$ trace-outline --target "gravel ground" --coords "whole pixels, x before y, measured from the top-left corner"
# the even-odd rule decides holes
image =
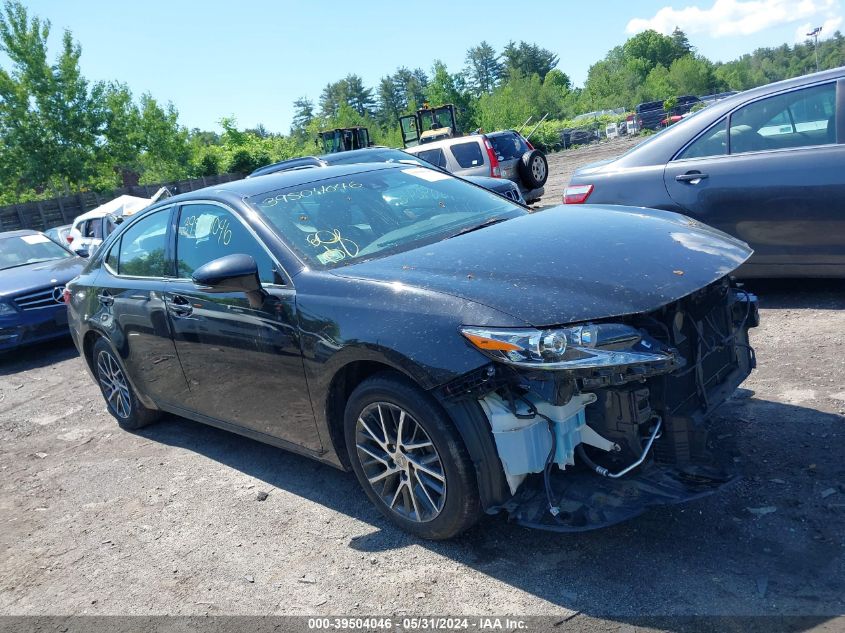
[[[840,630],[845,623],[830,618],[845,611],[845,414],[845,281],[748,284],[761,298],[761,327],[751,332],[760,365],[737,395],[718,412],[718,432],[735,440],[744,479],[728,490],[683,506],[659,508],[625,524],[589,533],[562,535],[528,530],[507,523],[503,517],[486,517],[464,536],[447,543],[421,542],[399,531],[378,514],[357,486],[354,476],[238,436],[171,416],[137,434],[121,431],[106,412],[101,396],[69,341],[33,347],[0,359],[0,615],[266,614],[510,614],[551,616],[581,630],[638,630],[645,616],[756,615],[810,615],[799,629]],[[614,148],[599,146],[551,156],[555,192],[561,179],[559,166],[592,160]],[[671,619],[647,629],[686,630]]]

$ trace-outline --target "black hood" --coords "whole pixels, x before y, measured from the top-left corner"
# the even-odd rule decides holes
[[[561,206],[524,216],[403,253],[336,269],[334,275],[399,283],[453,295],[497,309],[534,326],[556,325],[651,311],[680,298],[732,272],[753,253],[745,243],[687,217],[668,212],[642,208],[596,205]]]
[[[87,260],[77,257],[64,258],[29,264],[6,269],[0,271],[0,297],[17,295],[38,290],[52,285],[62,286],[81,273]]]

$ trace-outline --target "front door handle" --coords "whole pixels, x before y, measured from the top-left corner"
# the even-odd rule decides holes
[[[106,307],[114,305],[114,298],[108,291],[104,290],[96,296],[101,305]]]
[[[180,317],[186,317],[191,315],[193,311],[193,307],[188,299],[180,295],[173,295],[167,304],[168,306],[168,310],[173,316]]]
[[[697,184],[708,177],[708,175],[697,171],[691,171],[686,173],[677,175],[675,177],[676,181],[681,182],[688,183],[693,185]]]

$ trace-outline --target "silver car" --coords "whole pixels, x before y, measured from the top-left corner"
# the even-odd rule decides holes
[[[516,183],[519,187],[523,197],[529,204],[537,202],[544,193],[544,186],[548,176],[548,165],[545,155],[540,151],[535,149],[517,132],[509,130],[487,134],[477,134],[440,140],[406,148],[406,152],[413,154],[443,169],[460,176],[484,176],[507,179]]]

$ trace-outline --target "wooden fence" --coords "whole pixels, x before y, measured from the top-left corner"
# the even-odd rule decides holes
[[[154,195],[160,187],[165,186],[174,194],[197,190],[209,186],[241,179],[243,175],[234,173],[156,184],[130,186],[117,189],[107,194],[99,194],[95,192],[86,192],[68,196],[0,207],[0,232],[21,229],[32,229],[43,231],[53,227],[72,223],[76,217],[109,201],[120,195],[126,194],[148,198]]]

